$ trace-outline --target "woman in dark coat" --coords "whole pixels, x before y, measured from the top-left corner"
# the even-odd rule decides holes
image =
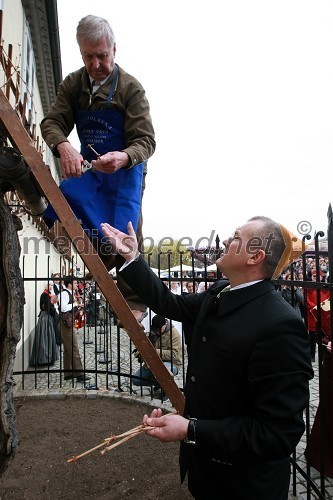
[[[56,341],[57,335],[56,335],[58,327],[58,314],[51,299],[51,295],[47,288],[46,288],[40,296],[40,311],[35,329],[35,334],[30,361],[30,366],[39,365],[52,364],[59,359],[59,348]],[[49,288],[53,286],[50,282]]]

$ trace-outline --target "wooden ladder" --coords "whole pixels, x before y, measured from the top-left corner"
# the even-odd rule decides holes
[[[173,405],[181,415],[184,410],[184,396],[176,384],[172,376],[161,360],[152,344],[146,336],[141,325],[136,320],[129,307],[100,258],[69,205],[53,178],[49,169],[36,149],[31,138],[28,134],[18,116],[1,89],[0,90],[0,120],[13,146],[19,151],[32,172],[37,183],[47,199],[54,209],[62,225],[83,261],[97,282],[105,297],[123,324],[128,334],[143,358],[148,365],[162,388],[168,396]],[[76,246],[74,242],[81,242]]]

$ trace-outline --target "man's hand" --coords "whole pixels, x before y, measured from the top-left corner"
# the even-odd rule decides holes
[[[66,179],[69,177],[80,177],[82,174],[82,166],[83,158],[81,154],[68,142],[62,142],[57,145],[57,150],[60,156],[61,165],[62,173],[62,178]]]
[[[156,428],[147,431],[146,434],[156,438],[163,442],[180,441],[187,437],[187,433],[189,421],[183,417],[179,415],[173,414],[169,414],[162,416],[162,409],[154,409],[150,416],[144,414],[143,420],[143,424],[147,426],[155,427]]]
[[[96,160],[92,160],[92,164],[94,169],[104,173],[113,173],[120,169],[128,166],[130,159],[127,153],[120,151],[115,151],[113,152],[109,152],[101,156]]]
[[[135,232],[130,221],[127,226],[128,230],[128,234],[123,233],[110,225],[106,223],[101,223],[101,229],[103,233],[112,247],[119,255],[123,256],[127,263],[135,259],[138,253],[138,245]]]

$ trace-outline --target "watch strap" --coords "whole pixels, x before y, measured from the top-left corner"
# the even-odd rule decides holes
[[[187,433],[187,437],[184,440],[185,443],[188,444],[196,445],[196,425],[197,419],[195,418],[190,418],[189,421]]]

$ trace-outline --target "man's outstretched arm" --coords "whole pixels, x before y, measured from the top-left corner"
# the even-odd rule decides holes
[[[112,226],[106,223],[101,224],[101,228],[105,237],[105,242],[109,243],[112,247],[112,251],[124,257],[125,263],[120,270],[121,274],[127,283],[144,301],[154,312],[178,321],[183,321],[194,322],[204,294],[193,294],[185,297],[173,294],[163,282],[160,278],[155,275],[138,251],[138,246],[135,233],[131,221],[128,224],[128,234],[123,233]]]

